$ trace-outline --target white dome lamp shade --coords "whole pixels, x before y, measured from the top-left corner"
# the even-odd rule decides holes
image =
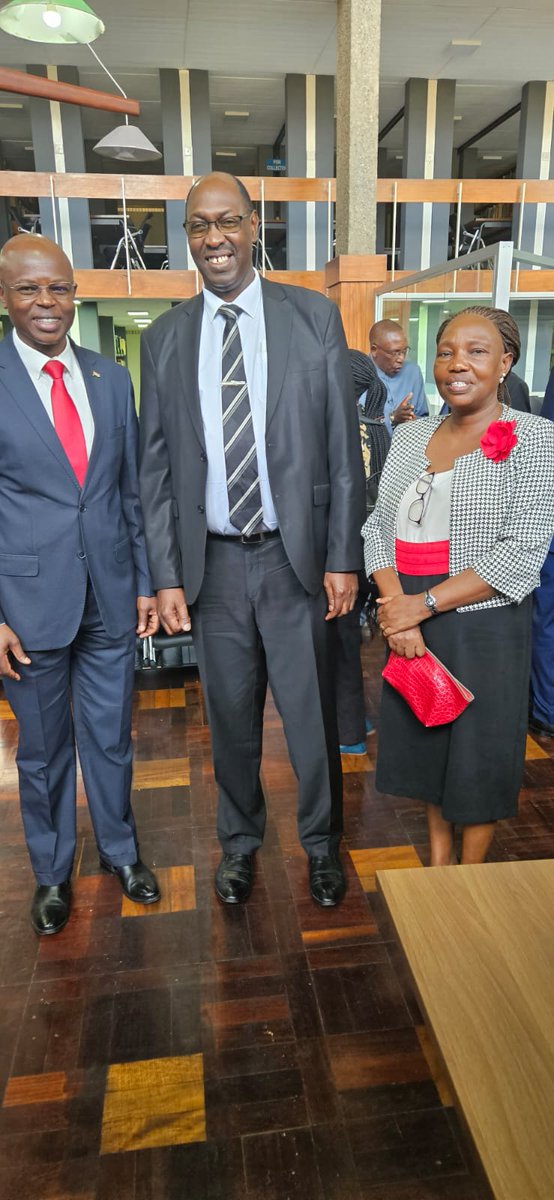
[[[94,147],[94,151],[104,157],[121,161],[136,162],[157,160],[162,157],[161,153],[137,126],[129,124],[123,124],[115,129],[99,141]]]
[[[15,0],[11,0],[0,12],[0,29],[9,34],[26,40],[45,43],[69,44],[74,43],[87,44],[96,39],[105,32],[105,25],[84,0]]]

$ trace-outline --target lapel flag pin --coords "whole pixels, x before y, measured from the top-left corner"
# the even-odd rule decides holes
[[[102,377],[99,375],[101,374],[94,370],[92,372],[92,377],[94,378],[98,378]]]

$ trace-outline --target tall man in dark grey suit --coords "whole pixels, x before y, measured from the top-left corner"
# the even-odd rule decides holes
[[[136,903],[152,903],[160,898],[155,878],[138,857],[135,826],[130,801],[132,755],[131,734],[135,630],[144,637],[157,629],[157,615],[148,568],[138,493],[136,453],[136,417],[129,374],[113,362],[74,345],[66,336],[74,318],[75,285],[70,260],[52,241],[24,233],[10,240],[0,252],[0,294],[15,330],[0,343],[0,667],[6,694],[19,723],[18,763],[21,807],[29,853],[37,882],[31,913],[33,926],[39,935],[57,933],[69,919],[70,883],[76,840],[76,742],[102,867],[118,876],[125,894]]]
[[[218,834],[224,853],[216,874],[216,893],[226,903],[246,901],[252,885],[253,855],[264,839],[265,805],[259,777],[263,711],[268,679],[283,721],[291,759],[299,782],[298,823],[300,840],[308,856],[311,894],[320,905],[335,905],[344,894],[344,878],[338,855],[342,826],[341,771],[329,652],[330,620],[350,611],[356,598],[364,504],[364,476],[348,352],[337,307],[317,293],[263,281],[252,268],[252,245],[257,239],[258,218],[243,186],[230,175],[215,173],[197,182],[189,193],[185,225],[192,255],[204,282],[204,292],[160,317],[142,338],[140,482],[148,549],[162,625],[170,634],[193,626],[209,717],[216,778],[219,787]]]

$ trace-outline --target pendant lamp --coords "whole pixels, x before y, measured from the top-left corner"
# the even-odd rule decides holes
[[[69,44],[74,43],[89,43],[105,32],[105,25],[84,0],[15,0],[11,0],[0,12],[0,28],[7,33],[27,40],[45,43]]]

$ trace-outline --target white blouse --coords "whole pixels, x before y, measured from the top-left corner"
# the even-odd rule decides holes
[[[431,485],[424,496],[419,495],[416,489],[421,477],[413,481],[404,492],[398,508],[396,526],[396,535],[399,540],[412,543],[425,543],[450,540],[450,512],[453,469],[446,471],[435,473]],[[423,514],[420,521],[416,522],[409,518],[408,514],[413,502],[423,500]]]

